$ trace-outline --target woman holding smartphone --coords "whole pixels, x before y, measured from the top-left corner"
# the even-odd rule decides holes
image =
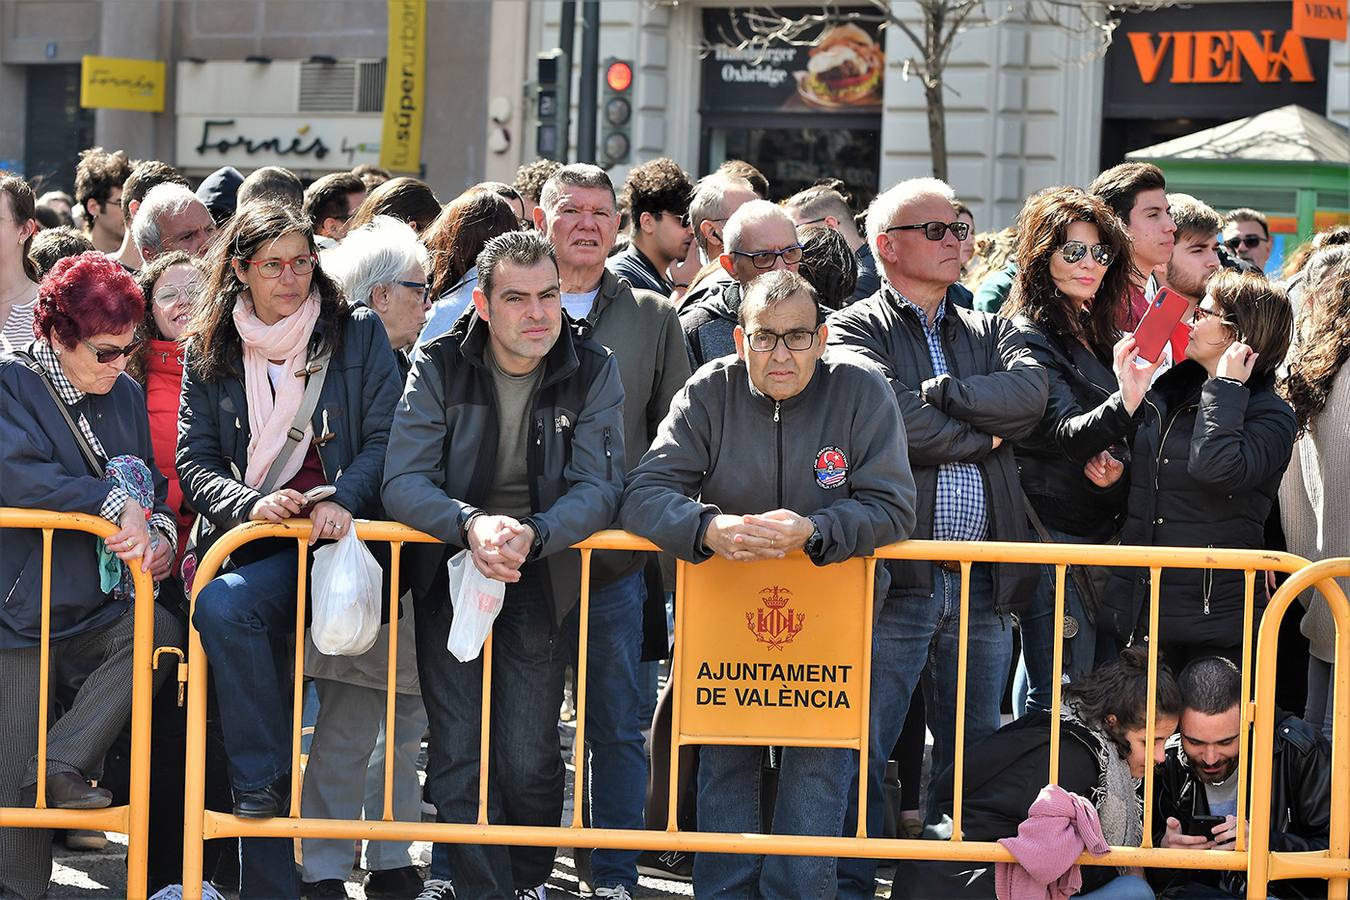
[[[1292,451],[1298,424],[1291,408],[1275,391],[1275,373],[1289,348],[1293,315],[1285,290],[1256,275],[1220,271],[1209,280],[1207,292],[1194,311],[1185,360],[1160,376],[1144,400],[1131,450],[1123,543],[1138,545],[1259,549],[1265,546],[1264,527]],[[1241,665],[1245,592],[1243,573],[1225,569],[1165,569],[1162,574],[1159,629],[1161,648],[1169,665],[1178,670],[1195,656],[1222,655]],[[1113,568],[1101,611],[1107,629],[1122,639],[1140,639],[1148,629],[1149,576],[1147,570]],[[1119,471],[1089,462],[1089,477],[1105,488],[1121,477]],[[1264,591],[1257,590],[1257,618],[1264,604]]]
[[[320,269],[310,224],[283,205],[266,203],[244,206],[218,239],[210,257],[208,281],[190,323],[183,382],[177,465],[185,499],[204,517],[197,550],[202,554],[218,534],[247,521],[277,522],[306,515],[313,521],[308,543],[341,538],[355,516],[376,518],[389,428],[401,386],[389,341],[374,310],[349,306],[336,284]],[[263,819],[286,813],[291,752],[289,639],[295,623],[296,562],[291,541],[251,543],[232,555],[233,568],[201,589],[192,618],[212,664],[237,816]],[[298,898],[300,886],[288,840],[242,840],[241,898]]]

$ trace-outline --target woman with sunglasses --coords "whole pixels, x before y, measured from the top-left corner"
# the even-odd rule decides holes
[[[130,718],[133,636],[131,566],[149,572],[156,583],[169,575],[177,532],[171,511],[165,504],[166,482],[154,465],[154,451],[142,391],[124,372],[128,356],[137,350],[136,332],[145,302],[133,279],[103,253],[92,251],[59,262],[40,285],[35,312],[35,340],[0,360],[0,506],[100,515],[118,529],[103,540],[77,531],[56,531],[47,561],[51,568],[50,679],[62,713],[47,721],[46,803],[51,808],[90,809],[110,806],[113,793],[89,783],[102,777],[104,756]],[[36,800],[39,678],[44,559],[43,536],[39,530],[14,529],[0,538],[0,685],[0,719],[5,731],[0,746],[0,807],[32,807]],[[0,828],[0,896],[38,897],[45,892],[51,868],[51,830]],[[167,610],[155,603],[153,628],[156,646],[177,644],[183,633]],[[162,684],[170,668],[161,666],[155,680]]]
[[[1125,486],[1100,489],[1089,480],[1084,466],[1098,457],[1116,469],[1122,465],[1109,448],[1122,458],[1133,415],[1147,391],[1152,370],[1133,366],[1133,341],[1120,339],[1116,325],[1127,294],[1129,270],[1128,240],[1116,216],[1101,200],[1079,189],[1067,187],[1035,195],[1022,210],[1016,251],[1017,273],[1009,297],[999,314],[1012,318],[1032,354],[1049,375],[1049,397],[1036,431],[1014,447],[1033,537],[1042,542],[1090,544],[1107,541],[1124,511]],[[1093,597],[1079,589],[1077,576],[1065,578],[1064,622],[1055,623],[1055,568],[1045,565],[1030,607],[1020,618],[1022,654],[1015,681],[1014,708],[1019,716],[1028,710],[1050,711],[1053,651],[1057,630],[1064,635],[1063,671],[1074,681],[1091,671],[1098,656]]]
[[[1195,312],[1185,360],[1158,377],[1138,412],[1131,452],[1123,543],[1136,545],[1264,549],[1265,524],[1290,458],[1298,427],[1294,412],[1275,390],[1275,377],[1290,345],[1293,317],[1285,291],[1260,276],[1223,270],[1213,275]],[[1220,655],[1242,665],[1245,593],[1243,572],[1224,569],[1172,569],[1162,570],[1159,621],[1160,648],[1173,668],[1178,670],[1196,656]],[[1113,568],[1097,624],[1124,640],[1147,633],[1150,589],[1148,571]],[[1109,487],[1121,474],[1099,468],[1089,474],[1099,486]],[[1266,596],[1258,583],[1253,637]]]
[[[308,543],[342,538],[356,517],[380,518],[379,495],[389,428],[401,388],[393,352],[378,316],[370,308],[349,305],[334,281],[320,268],[310,223],[282,204],[245,204],[218,239],[208,260],[209,278],[189,326],[176,461],[185,497],[201,515],[197,552],[202,555],[219,534],[249,521],[276,522],[307,516],[312,522]],[[232,554],[232,569],[201,588],[192,617],[211,661],[237,816],[266,819],[284,813],[289,803],[291,743],[289,638],[295,622],[296,559],[291,541],[255,542]],[[301,886],[293,865],[290,840],[242,840],[241,897],[298,898]],[[305,493],[331,486],[332,495],[311,503]],[[312,379],[323,379],[316,398]]]

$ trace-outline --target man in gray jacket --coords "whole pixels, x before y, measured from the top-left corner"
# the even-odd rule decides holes
[[[560,271],[563,304],[574,318],[584,318],[592,327],[591,337],[613,352],[624,391],[623,436],[628,459],[638,460],[649,445],[672,400],[691,374],[679,320],[671,301],[655,292],[637,289],[605,267],[616,237],[619,218],[610,176],[594,165],[575,164],[562,167],[545,182],[533,217],[554,248]],[[612,551],[594,554],[589,612],[586,739],[595,782],[604,786],[583,798],[591,826],[642,829],[648,776],[642,731],[649,726],[657,685],[656,663],[641,664],[645,623],[655,627],[655,650],[662,656],[668,648],[664,591],[653,554]],[[578,851],[579,878],[592,883],[599,897],[614,896],[620,888],[630,893],[637,887],[637,851],[602,849],[591,854],[588,872],[586,850]]]
[[[622,526],[690,562],[701,562],[716,554],[732,560],[774,559],[801,550],[817,565],[839,562],[909,536],[915,526],[915,496],[903,428],[893,393],[876,371],[845,353],[822,358],[827,332],[813,288],[795,272],[776,271],[749,282],[739,309],[740,322],[734,333],[736,354],[705,365],[678,395],[653,444],[630,478],[621,513]],[[830,748],[786,748],[773,818],[774,833],[839,835],[857,758],[850,751]],[[702,853],[694,856],[695,893],[700,896],[827,896],[835,886],[835,859]],[[702,831],[754,832],[760,828],[759,787],[761,748],[706,745],[700,748],[697,821]],[[883,592],[886,570],[878,567]]]
[[[946,541],[1025,541],[1030,537],[1012,444],[1029,434],[1042,416],[1048,392],[1048,376],[1026,349],[1009,320],[970,310],[970,293],[960,285],[960,243],[969,225],[958,221],[952,187],[934,178],[905,180],[876,199],[867,212],[867,232],[884,275],[881,291],[831,316],[830,342],[856,351],[881,366],[894,391],[904,419],[918,496],[918,525],[914,537]],[[870,832],[879,834],[883,767],[905,722],[911,695],[922,679],[929,727],[934,736],[933,769],[940,772],[954,759],[961,567],[947,561],[891,563],[892,584],[875,629],[869,793]],[[1012,653],[1010,614],[1024,607],[1036,569],[1026,566],[980,564],[970,570],[965,746],[998,729],[1001,699]],[[873,897],[875,862],[851,859],[841,865],[840,897]]]
[[[558,825],[562,810],[564,774],[556,726],[567,656],[560,628],[579,600],[580,556],[568,547],[614,522],[624,478],[623,393],[614,356],[589,336],[589,326],[562,315],[557,265],[548,242],[536,233],[512,232],[492,239],[478,257],[479,285],[474,294],[477,315],[462,317],[449,332],[419,348],[393,422],[382,499],[389,515],[450,545],[419,545],[411,587],[418,610],[416,629],[419,676],[432,734],[428,776],[431,798],[446,822],[474,822],[477,812],[482,660],[459,663],[445,648],[452,616],[445,563],[451,548],[466,548],[480,573],[506,583],[505,601],[493,627],[492,777],[488,788],[490,821],[503,824]],[[477,898],[507,898],[539,888],[551,872],[554,849],[450,844],[450,860],[457,894]]]

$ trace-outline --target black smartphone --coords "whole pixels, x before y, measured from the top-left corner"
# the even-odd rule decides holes
[[[1214,838],[1213,828],[1226,823],[1226,817],[1209,815],[1193,815],[1182,822],[1182,833],[1192,836],[1200,836],[1212,839]]]

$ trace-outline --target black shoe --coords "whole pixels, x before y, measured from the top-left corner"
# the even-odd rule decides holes
[[[642,851],[639,856],[636,869],[640,874],[655,878],[684,882],[692,882],[693,864],[693,855],[682,851]]]
[[[365,893],[367,898],[391,898],[391,900],[415,900],[423,888],[423,880],[414,867],[408,866],[387,870],[375,870],[368,873],[365,880]]]
[[[321,898],[348,898],[345,882],[339,879],[326,879],[312,883],[308,882],[302,883],[301,896],[307,900],[321,900]]]
[[[233,814],[239,817],[258,819],[266,819],[284,815],[288,812],[290,796],[289,785],[290,777],[288,772],[268,786],[246,791],[234,790]]]
[[[55,809],[96,809],[109,807],[113,801],[111,791],[91,785],[81,777],[71,772],[62,771],[48,774],[46,781],[47,807]],[[36,806],[37,784],[23,786],[20,790],[19,803],[21,807]]]

